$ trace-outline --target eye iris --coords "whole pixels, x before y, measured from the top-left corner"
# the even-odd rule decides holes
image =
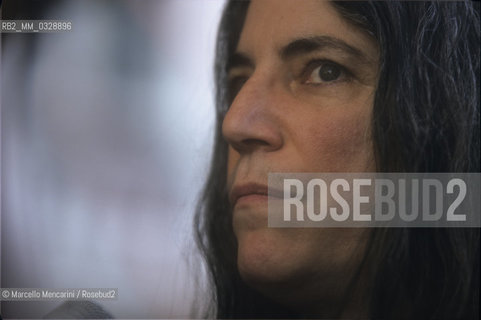
[[[325,64],[320,67],[319,72],[319,76],[321,80],[326,81],[331,81],[335,80],[340,77],[341,70],[337,66],[330,64]]]

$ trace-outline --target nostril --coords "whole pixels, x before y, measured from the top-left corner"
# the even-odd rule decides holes
[[[242,153],[248,153],[252,152],[257,149],[262,148],[270,148],[271,146],[268,142],[260,139],[256,139],[250,138],[249,139],[245,139],[238,141],[230,141],[228,142],[237,152]]]
[[[269,144],[269,143],[263,140],[250,138],[251,139],[246,139],[242,140],[242,144],[249,147],[250,146],[268,146]]]

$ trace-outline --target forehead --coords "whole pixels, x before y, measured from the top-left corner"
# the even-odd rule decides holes
[[[377,57],[377,45],[375,40],[363,30],[345,20],[327,0],[252,0],[249,6],[243,29],[238,44],[238,51],[242,52],[254,57],[263,54],[272,49],[278,49],[294,39],[323,35],[334,37],[344,41],[355,47],[360,48],[369,56]]]

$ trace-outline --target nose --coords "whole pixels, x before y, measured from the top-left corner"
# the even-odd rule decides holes
[[[282,147],[283,141],[281,131],[279,124],[279,116],[276,112],[276,96],[273,90],[273,86],[263,85],[262,81],[256,80],[253,75],[244,85],[238,93],[226,114],[222,126],[222,133],[227,142],[238,152],[241,154],[251,153],[257,150],[262,150],[267,152],[276,150]]]

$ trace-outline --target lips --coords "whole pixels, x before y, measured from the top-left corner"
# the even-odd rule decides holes
[[[229,199],[230,199],[230,203],[234,206],[240,201],[249,200],[259,200],[263,201],[267,200],[269,195],[268,188],[266,185],[255,183],[247,183],[245,184],[239,184],[234,186],[231,191]],[[282,194],[275,190],[271,190],[270,196],[278,197]]]

